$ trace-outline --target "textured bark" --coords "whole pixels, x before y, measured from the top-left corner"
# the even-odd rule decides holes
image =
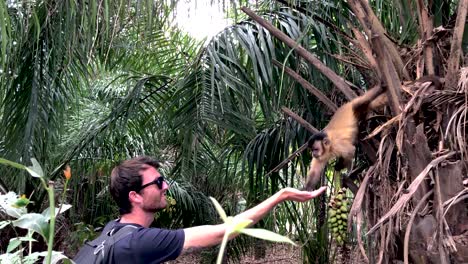
[[[429,40],[432,34],[433,26],[433,21],[431,16],[430,18],[427,8],[424,4],[422,0],[417,0],[416,3],[417,3],[418,11],[420,40],[422,40],[418,43],[424,47],[420,47],[423,51],[424,56],[422,56],[421,59],[424,57],[424,63],[427,74],[431,75],[435,73],[433,59],[433,43]],[[422,66],[418,72],[417,71],[416,78],[418,79],[424,75]]]
[[[368,1],[358,0],[352,0],[348,1],[351,8],[358,19],[366,34],[370,38],[375,34],[382,36],[386,36],[386,31],[378,19],[373,11],[370,7]],[[395,46],[388,38],[389,37],[384,37],[382,41],[383,41],[385,49],[388,53],[396,68],[401,79],[409,80],[410,78],[408,73],[404,66],[403,62]]]
[[[401,97],[400,93],[401,87],[400,80],[393,64],[389,58],[385,50],[384,44],[381,35],[372,35],[372,41],[374,44],[374,48],[377,54],[377,60],[379,69],[383,79],[387,85],[387,96],[389,99],[389,103],[391,107],[394,116],[395,116],[401,113],[400,106]]]
[[[427,144],[427,140],[424,134],[424,127],[420,124],[416,129],[415,134],[410,130],[408,131],[406,142],[406,144],[403,144],[403,152],[408,163],[408,182],[413,182],[414,180],[432,160],[431,152]],[[429,183],[426,179],[420,186],[413,197],[414,202],[417,203],[429,190]]]
[[[451,89],[455,89],[457,85],[458,75],[459,70],[462,51],[462,43],[465,24],[468,8],[468,0],[459,0],[458,12],[455,27],[451,42],[451,47],[446,79],[446,86]]]
[[[463,171],[464,164],[459,160],[457,161],[448,163],[443,166],[439,169],[440,188],[441,194],[441,199],[443,203],[450,199],[463,190],[463,183],[462,183],[464,175],[466,175]],[[445,215],[445,218],[448,224],[451,228],[452,235],[459,235],[463,233],[468,230],[468,209],[465,203],[461,202],[454,205],[452,205]]]

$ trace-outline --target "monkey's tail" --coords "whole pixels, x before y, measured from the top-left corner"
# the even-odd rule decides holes
[[[371,110],[376,110],[382,107],[387,104],[388,100],[387,94],[385,93],[381,93],[376,99],[371,102],[369,106]]]
[[[353,108],[354,112],[357,116],[359,120],[361,119],[368,113],[369,109],[376,109],[372,107],[374,106],[378,106],[383,103],[385,103],[386,97],[384,99],[381,94],[385,94],[385,88],[379,85],[372,88],[366,92],[362,95],[356,98],[351,101]],[[379,98],[382,97],[379,101],[380,102],[373,103]]]

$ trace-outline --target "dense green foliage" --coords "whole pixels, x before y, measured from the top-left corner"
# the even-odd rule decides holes
[[[247,1],[233,2],[229,13],[237,22],[205,43],[197,41],[171,25],[172,13],[177,1],[44,1],[23,2],[9,1],[0,3],[0,98],[0,157],[26,164],[33,156],[42,164],[46,175],[50,175],[60,189],[63,180],[58,176],[66,163],[71,165],[73,173],[66,202],[73,204],[68,221],[93,232],[89,225],[99,226],[118,214],[107,190],[108,176],[113,166],[123,159],[143,154],[154,156],[164,161],[162,170],[172,181],[171,196],[178,202],[171,218],[163,215],[157,218],[156,224],[175,227],[219,221],[207,197],[216,197],[231,216],[235,213],[237,200],[243,196],[251,206],[284,186],[299,186],[311,157],[305,153],[279,172],[264,176],[306,141],[310,134],[297,122],[282,115],[281,106],[289,107],[316,127],[321,128],[329,115],[318,100],[271,63],[272,59],[286,63],[339,105],[345,98],[333,88],[331,82],[263,28],[239,13],[238,7],[245,5]],[[347,38],[355,21],[346,1],[297,1],[294,7],[284,6],[283,1],[258,3],[258,13],[295,40],[338,74],[358,87],[368,88],[367,71],[337,59],[349,52]],[[302,206],[287,204],[278,209],[276,218],[269,218],[260,224],[272,228],[280,228],[282,234],[292,233],[304,241],[310,258],[325,263],[328,257],[328,243],[325,227],[316,225],[318,216],[315,204]],[[399,43],[410,46],[418,40],[416,16],[406,4],[413,1],[379,1],[371,1],[378,16],[392,37]],[[45,193],[26,174],[7,167],[0,167],[0,191],[33,194],[35,210],[44,206]],[[446,24],[455,4],[441,0],[435,13],[437,25]]]

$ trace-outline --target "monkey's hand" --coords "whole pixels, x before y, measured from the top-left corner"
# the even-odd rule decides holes
[[[323,186],[318,189],[314,191],[303,191],[296,189],[288,187],[281,190],[281,196],[283,201],[288,200],[288,201],[305,202],[310,200],[321,195],[328,188],[325,186]]]

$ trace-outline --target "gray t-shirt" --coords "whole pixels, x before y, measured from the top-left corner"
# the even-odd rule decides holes
[[[129,234],[124,236],[113,245],[111,251],[108,247],[110,257],[104,260],[105,264],[114,263],[129,263],[134,264],[145,263],[151,263],[156,264],[175,259],[181,254],[185,238],[185,234],[183,229],[172,230],[157,228],[146,228],[136,224],[121,224],[118,219],[109,222],[104,228],[103,233],[100,237],[106,232],[107,235],[112,229],[114,234],[126,225],[131,225],[137,227]],[[85,244],[80,250],[73,260],[77,263],[85,263],[96,258],[92,254],[97,247],[101,240],[97,239]]]
[[[123,238],[114,245],[114,254],[111,263],[130,263],[134,264],[141,263],[154,263],[154,264],[176,259],[182,252],[185,236],[183,229],[171,230],[156,228],[146,228],[136,224],[131,224],[137,227],[137,229],[127,236]],[[116,221],[111,221],[116,229],[115,231],[127,224],[122,224]]]

